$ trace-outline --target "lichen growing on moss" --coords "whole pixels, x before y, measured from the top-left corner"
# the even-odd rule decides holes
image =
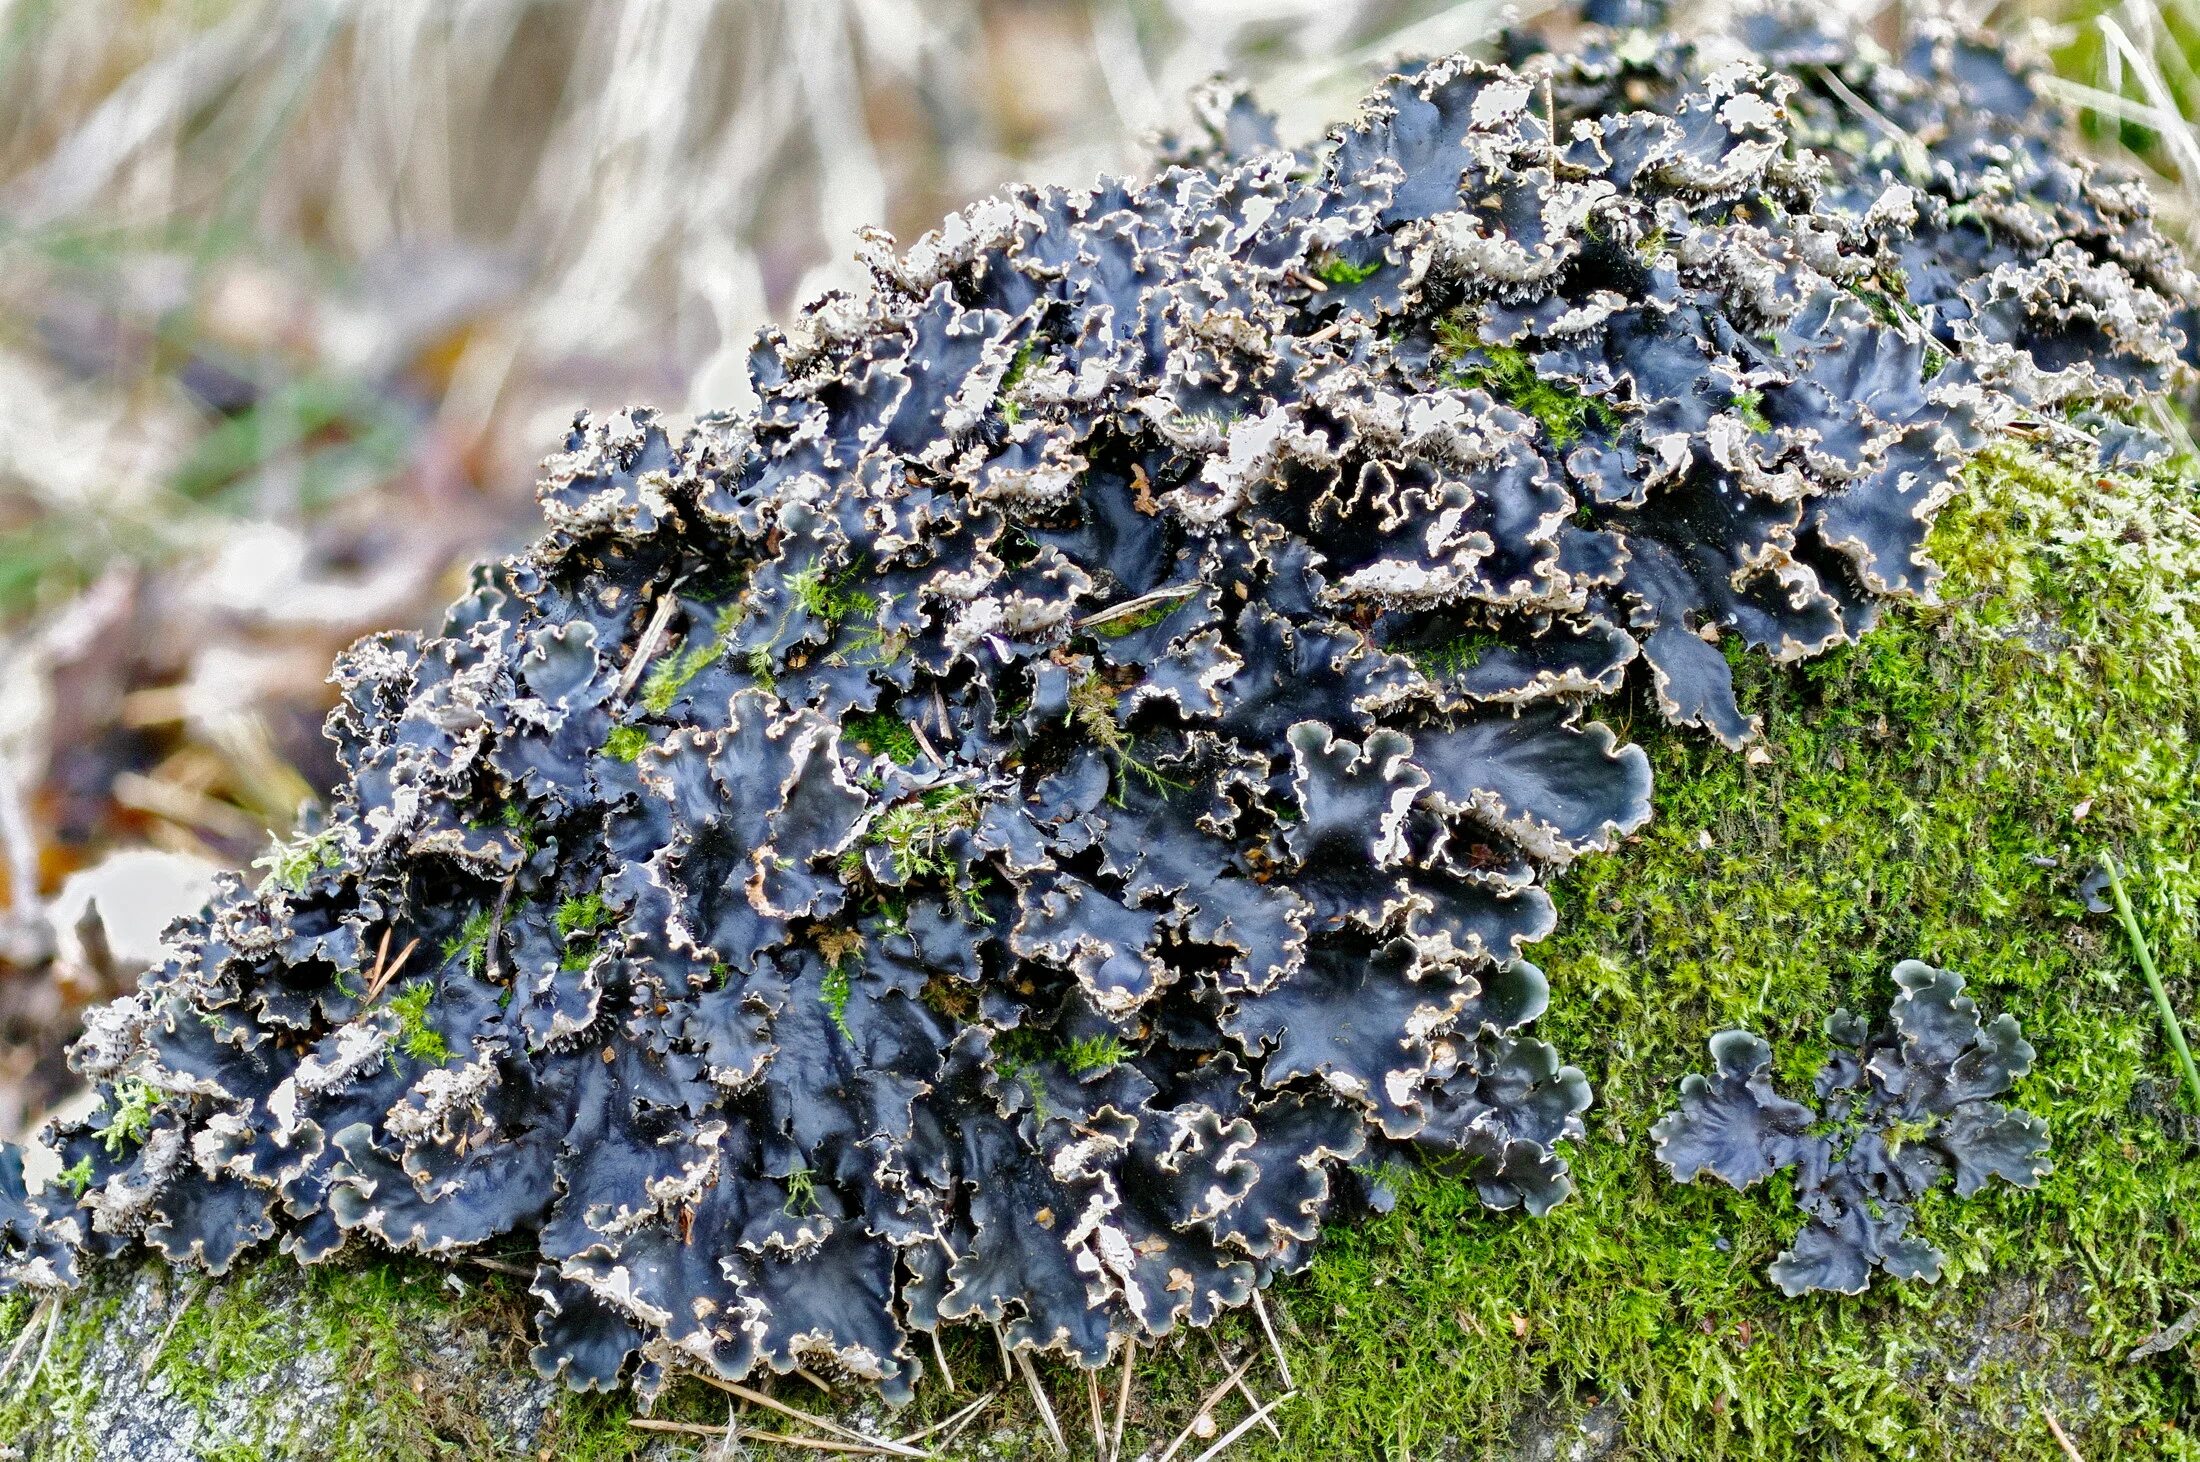
[[[1389,1204],[1388,1165],[1420,1153],[1458,1183],[1414,1190],[1547,1214],[1574,1186],[1558,1144],[1586,1130],[1587,1080],[1522,1028],[1545,1012],[1547,981],[1518,955],[1552,928],[1549,880],[1645,824],[1649,762],[1584,707],[1634,720],[1629,681],[1669,720],[1741,746],[1757,730],[1735,680],[1853,641],[1891,598],[1931,587],[1923,541],[1965,445],[2024,410],[2130,409],[2172,373],[2183,268],[2126,196],[2039,151],[2007,152],[2014,78],[1989,49],[1942,34],[1909,76],[1860,64],[1842,85],[1931,136],[1946,167],[1923,193],[1830,138],[1824,171],[1790,149],[1840,113],[1842,95],[1739,64],[1692,83],[1677,53],[1542,62],[1549,85],[1455,59],[1397,79],[1314,159],[1267,149],[1148,184],[998,199],[905,253],[874,253],[875,294],[826,304],[757,354],[761,409],[672,442],[645,412],[580,423],[543,487],[548,537],[482,580],[435,639],[366,641],[343,665],[344,859],[262,899],[232,888],[135,999],[97,1016],[80,1068],[172,1093],[126,1160],[84,1126],[60,1134],[93,1181],[53,1225],[95,1256],[141,1241],[220,1270],[261,1237],[316,1262],[357,1236],[440,1253],[514,1236],[538,1255],[538,1364],[582,1387],[825,1364],[906,1397],[917,1374],[910,1333],[970,1317],[1087,1363],[1217,1316],[1313,1259],[1320,1224]],[[446,957],[378,1014],[337,978],[397,922]],[[1948,205],[1999,168],[1986,208],[2044,211],[2031,257],[1978,250]],[[851,750],[851,716],[893,715],[930,754],[914,765]],[[1447,645],[1472,626],[1501,641],[1437,677],[1383,646]],[[615,724],[654,728],[633,761],[601,755]],[[1802,66],[1822,39],[1791,31],[1759,47]],[[1860,280],[1910,295],[1884,317],[1854,298]],[[1354,278],[1307,274],[1349,239]],[[1617,1023],[1575,1033],[1605,1066]],[[686,586],[731,569],[739,600]],[[1950,363],[1927,378],[1929,320]],[[480,815],[526,808],[524,836]],[[585,941],[564,911],[597,898]]]

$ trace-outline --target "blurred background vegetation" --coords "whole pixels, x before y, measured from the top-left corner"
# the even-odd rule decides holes
[[[0,904],[0,1136],[14,1136],[68,1090],[60,1054],[82,1006],[132,982],[168,916],[193,906],[215,868],[243,866],[325,789],[334,769],[319,736],[330,656],[369,629],[432,625],[470,562],[532,535],[534,466],[576,408],[650,402],[676,412],[742,404],[750,336],[824,289],[858,285],[852,245],[865,226],[913,239],[947,211],[1014,179],[1071,184],[1139,165],[1153,130],[1189,121],[1186,93],[1218,71],[1254,79],[1292,137],[1313,137],[1394,57],[1461,48],[1538,5],[1472,0],[0,0]],[[2091,6],[2053,13],[1972,7],[1966,20],[2038,27],[2091,144],[2157,176],[2178,229],[2200,216],[2200,141],[2183,120],[2200,100],[2200,0]],[[1873,5],[1873,30],[1892,42],[1902,16]]]

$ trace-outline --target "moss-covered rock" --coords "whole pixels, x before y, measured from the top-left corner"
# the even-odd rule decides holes
[[[2044,442],[2009,441],[1978,459],[1934,536],[1948,574],[1938,606],[1899,612],[1857,646],[1797,670],[1735,657],[1745,708],[1765,718],[1763,751],[1741,756],[1634,716],[1657,771],[1657,819],[1618,853],[1580,863],[1559,883],[1560,933],[1540,950],[1555,989],[1549,1034],[1597,1083],[1574,1199],[1535,1223],[1482,1210],[1469,1186],[1432,1173],[1411,1181],[1390,1217],[1327,1236],[1310,1274],[1279,1284],[1270,1304],[1301,1393],[1233,1455],[1780,1457],[2050,1455],[2049,1414],[2089,1459],[2199,1456],[2200,1382],[2182,1348],[2128,1363],[2129,1352],[2200,1299],[2200,1259],[2187,1230],[2200,1208],[2200,1124],[2182,1104],[2156,1016],[2115,926],[2085,912],[2077,885],[2099,849],[2119,852],[2178,1005],[2200,1013],[2200,767],[2200,513],[2189,471],[2105,475],[2050,458]],[[525,1367],[523,1283],[486,1269],[391,1263],[311,1271],[264,1259],[217,1283],[151,1266],[111,1273],[64,1301],[51,1343],[28,1297],[0,1309],[0,1344],[25,1347],[0,1404],[0,1435],[23,1457],[627,1456],[694,1443],[629,1428],[629,1402],[553,1392]],[[1800,1222],[1784,1192],[1674,1187],[1652,1162],[1649,1129],[1715,1029],[1744,1023],[1774,1038],[1786,1081],[1802,1081],[1824,1049],[1818,1023],[1834,1007],[1883,1008],[1891,964],[1910,955],[1963,972],[1983,1004],[2016,1014],[2040,1057],[2015,1099],[2049,1121],[2057,1169],[2040,1190],[1929,1201],[1919,1228],[1949,1259],[1939,1286],[1883,1282],[1862,1298],[1783,1299],[1763,1271]],[[948,1344],[959,1397],[933,1383],[897,1418],[867,1400],[853,1424],[918,1429],[986,1386],[1003,1392],[948,1454],[1032,1456],[1046,1447],[1034,1407],[980,1333]],[[1265,1342],[1242,1315],[1138,1360],[1125,1455],[1166,1446],[1225,1367]],[[660,1399],[657,1416],[723,1424],[725,1396],[689,1381]],[[1044,1369],[1073,1449],[1089,1428],[1084,1378]],[[834,1400],[791,1380],[779,1394],[817,1410]],[[1264,1397],[1282,1384],[1258,1359],[1247,1378]]]

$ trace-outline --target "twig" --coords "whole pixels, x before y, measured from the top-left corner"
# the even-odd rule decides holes
[[[1267,1423],[1272,1412],[1298,1394],[1294,1391],[1287,1391],[1254,1411],[1221,1437],[1197,1457],[1193,1462],[1210,1462],[1258,1423]]]
[[[386,969],[379,969],[376,978],[370,982],[364,1003],[370,1005],[394,979],[420,944],[420,940],[416,937],[410,941]],[[386,954],[388,934],[385,930],[383,949]]]
[[[1233,1387],[1251,1362],[1249,1358],[1204,1397],[1194,1411],[1191,1419],[1163,1452],[1157,1462],[1169,1462],[1187,1439],[1191,1436],[1200,1416],[1209,1413],[1216,1402]]]
[[[1259,1289],[1252,1290],[1252,1304],[1260,1324],[1274,1354],[1281,1378],[1287,1389],[1295,1389],[1295,1382],[1286,1356],[1271,1322]]]
[[[1077,629],[1088,629],[1120,619],[1135,616],[1158,605],[1180,601],[1191,597],[1200,591],[1201,585],[1191,584],[1170,587],[1151,591],[1081,618],[1074,623]]]
[[[664,591],[636,649],[622,673],[614,692],[615,698],[624,699],[630,692],[649,662],[656,654],[671,618],[679,605],[676,591],[680,584],[677,580]]]
[[[829,1396],[833,1393],[829,1383],[805,1367],[798,1365],[794,1369],[793,1373]]]
[[[949,1393],[956,1394],[959,1389],[947,1361],[937,1329],[927,1332],[932,1344],[935,1360]]]
[[[999,1396],[1000,1392],[997,1388],[967,1404],[948,1417],[920,1431],[898,1439],[904,1445],[913,1446],[918,1442],[939,1432],[958,1427]]]
[[[1127,1340],[1123,1364],[1122,1377],[1115,1411],[1111,1442],[1106,1456],[1112,1462],[1121,1457],[1123,1435],[1132,1386],[1137,1345],[1135,1340]]]
[[[1039,1381],[1027,1351],[1018,1350],[1015,1356],[1039,1410],[1042,1422],[1058,1455],[1068,1457],[1068,1449],[1054,1410]]]
[[[903,1455],[882,1445],[803,1437],[756,1429],[642,1418],[629,1418],[628,1426],[638,1430],[696,1436],[730,1437],[735,1440],[767,1442],[771,1444],[846,1455]]]
[[[536,1267],[474,1254],[466,1254],[462,1256],[468,1262],[497,1273],[523,1278],[532,1278],[536,1271]]]
[[[1104,1462],[1107,1456],[1106,1430],[1103,1415],[1102,1400],[1096,1371],[1087,1370],[1085,1374],[1088,1403],[1097,1456]]]
[[[2131,943],[2134,955],[2147,983],[2177,1059],[2196,1111],[2200,1111],[2200,1069],[2196,1069],[2187,1041],[2128,895],[2123,886],[2116,860],[2105,850],[2100,856],[2101,863],[2108,875],[2114,907]]]
[[[33,1335],[37,1334],[50,1308],[58,1305],[58,1294],[48,1293],[32,1311],[4,1363],[0,1363],[0,1381],[4,1381],[14,1370],[28,1346]]]
[[[858,1445],[896,1455],[921,1458],[926,1455],[923,1451],[891,1440],[870,1437],[827,1419],[791,1406],[754,1389],[707,1373],[700,1373],[706,1382],[747,1402],[781,1414]]]
[[[2070,1462],[2084,1462],[2083,1458],[2063,1429],[2053,1412],[2042,1402],[2042,1414],[2053,1437]]]
[[[992,1328],[996,1337],[1005,1380],[1013,1384],[1016,1373],[1012,1362],[1010,1349],[1001,1326],[996,1323]]]
[[[146,1351],[140,1363],[140,1376],[149,1376],[157,1364],[168,1341],[181,1321],[197,1302],[206,1285],[206,1281],[194,1281],[189,1293],[174,1311],[154,1344]]]
[[[1244,1397],[1247,1405],[1257,1411],[1261,1405],[1260,1399],[1242,1377],[1243,1366],[1236,1388]],[[1214,1337],[1213,1332],[1209,1330],[1208,1335],[1219,1359],[1226,1365],[1230,1363],[1227,1355],[1223,1350],[1220,1340]],[[1271,1422],[1267,1422],[1267,1428],[1277,1439],[1281,1440],[1280,1430]]]
[[[50,1310],[44,1336],[33,1362],[17,1384],[16,1392],[27,1394],[36,1384],[44,1369],[57,1331],[61,1313],[61,1306],[55,1303]]]

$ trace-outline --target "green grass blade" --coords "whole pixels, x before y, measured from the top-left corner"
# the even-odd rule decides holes
[[[2102,852],[2101,862],[2108,875],[2114,907],[2130,941],[2135,958],[2145,978],[2178,1061],[2195,1110],[2200,1112],[2200,1069],[2196,1069],[2189,1046],[2128,895],[2121,881],[2119,869],[2112,855]]]

